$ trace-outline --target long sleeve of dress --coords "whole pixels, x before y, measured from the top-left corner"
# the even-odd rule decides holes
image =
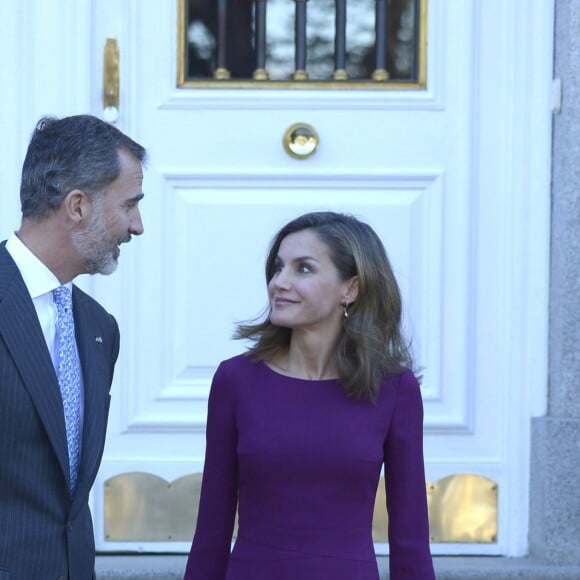
[[[401,375],[398,385],[398,391],[390,429],[384,444],[385,479],[388,514],[389,518],[390,576],[391,580],[431,580],[435,578],[429,546],[429,532],[423,450],[423,409],[419,385],[413,374],[409,371]]]
[[[233,384],[224,368],[221,364],[214,376],[209,396],[206,437],[206,451],[197,524],[187,564],[184,580],[224,580],[229,558],[236,511],[238,482],[236,404]]]

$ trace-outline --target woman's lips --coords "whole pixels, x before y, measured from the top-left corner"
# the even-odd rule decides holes
[[[296,304],[296,301],[288,300],[290,299],[280,298],[274,298],[274,304],[277,305],[281,306],[286,305]]]

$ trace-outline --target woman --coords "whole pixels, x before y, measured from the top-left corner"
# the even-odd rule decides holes
[[[372,514],[381,468],[385,463],[390,553],[390,579],[434,579],[428,539],[428,524],[422,442],[422,405],[419,387],[400,328],[402,298],[380,239],[368,225],[348,215],[319,211],[301,216],[284,226],[273,241],[265,266],[269,297],[268,318],[261,323],[238,326],[236,338],[250,338],[254,343],[247,353],[222,362],[214,376],[208,405],[207,446],[198,520],[184,579],[190,580],[379,580],[372,538]],[[231,556],[229,552],[237,506],[239,526]]]

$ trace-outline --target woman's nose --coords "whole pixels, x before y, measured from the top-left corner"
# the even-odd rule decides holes
[[[282,288],[288,288],[290,281],[288,274],[286,269],[281,269],[274,275],[273,282],[275,287]]]

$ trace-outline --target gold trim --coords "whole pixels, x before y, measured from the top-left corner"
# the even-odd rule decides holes
[[[129,472],[113,476],[104,483],[104,529],[105,539],[110,542],[131,541],[140,542],[191,541],[197,517],[202,478],[202,473],[191,474],[170,482],[154,474],[141,472]],[[429,510],[430,538],[432,543],[497,543],[498,515],[498,488],[495,482],[483,476],[467,473],[447,476],[434,483],[426,482],[426,492]],[[385,481],[381,476],[375,498],[372,533],[374,542],[387,542],[388,518],[386,510]],[[233,536],[237,536],[237,521]]]
[[[385,69],[375,69],[372,74],[371,78],[375,81],[380,82],[384,82],[388,80],[390,76],[387,70]]]
[[[425,87],[419,84],[405,81],[389,80],[388,82],[380,83],[373,81],[338,81],[334,80],[328,81],[320,81],[316,80],[308,81],[242,81],[230,80],[226,82],[220,82],[213,80],[186,81],[179,89],[200,89],[225,90],[229,89],[284,90],[290,89],[301,90],[343,89],[354,90],[389,90],[406,91],[417,90]]]
[[[117,38],[107,38],[105,43],[104,54],[103,81],[103,109],[113,108],[118,111],[119,107],[119,90],[120,84],[119,61],[119,52]]]
[[[191,541],[197,516],[202,477],[202,473],[185,476],[171,482],[150,473],[138,472],[129,472],[112,477],[104,483],[104,531],[105,539],[110,542],[131,541],[157,542],[162,541]]]
[[[418,85],[422,88],[426,88],[427,78],[427,47],[428,9],[428,0],[420,0],[419,36],[419,58]]]
[[[177,80],[176,78],[177,87],[182,87],[186,85],[185,75],[185,70],[186,66],[185,59],[186,46],[185,5],[186,0],[178,0],[177,33]]]
[[[336,69],[333,73],[333,79],[337,81],[344,81],[348,80],[349,76],[347,71],[345,70],[347,69]]]
[[[224,68],[217,68],[214,72],[214,79],[219,81],[228,80],[230,79],[230,71]]]
[[[479,475],[466,473],[448,476],[434,483],[428,485],[428,499],[431,542],[444,543],[493,543],[497,541],[498,491],[497,484],[490,479]]]
[[[253,79],[256,81],[263,81],[268,80],[269,76],[267,70],[262,68],[258,69],[256,69],[253,73]]]
[[[419,61],[418,78],[417,82],[391,80],[387,82],[342,80],[318,81],[310,81],[298,80],[294,81],[250,80],[230,80],[226,82],[215,80],[186,80],[185,75],[185,58],[186,38],[185,15],[185,0],[178,0],[177,45],[177,87],[184,89],[245,89],[249,88],[260,89],[295,89],[318,90],[331,89],[366,90],[418,90],[425,89],[427,84],[427,39],[428,17],[428,0],[419,0],[420,9],[419,26],[419,46],[418,55]]]
[[[298,81],[304,81],[308,80],[309,76],[307,71],[302,69],[297,69],[293,74],[293,80]]]
[[[373,542],[380,543],[388,543],[388,516],[386,508],[386,494],[384,477],[382,475],[379,480],[374,507],[372,525],[372,534]]]

